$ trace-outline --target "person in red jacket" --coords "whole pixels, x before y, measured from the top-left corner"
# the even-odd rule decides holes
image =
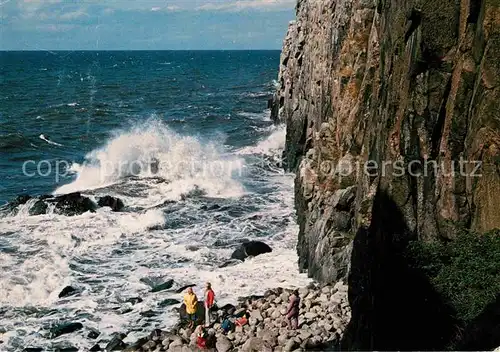
[[[210,326],[211,322],[211,309],[213,308],[215,301],[215,296],[214,292],[211,287],[211,283],[207,282],[206,284],[205,299],[205,326]]]

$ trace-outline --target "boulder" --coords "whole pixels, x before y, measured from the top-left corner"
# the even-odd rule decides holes
[[[176,299],[166,299],[159,303],[160,308],[161,307],[165,307],[173,305],[179,304],[182,302]]]
[[[284,352],[289,352],[293,351],[298,347],[298,343],[292,338],[293,339],[289,339],[285,345],[285,347],[283,349]]]
[[[29,211],[29,215],[34,216],[46,214],[47,212],[48,207],[47,203],[40,199],[39,199],[30,207]]]
[[[62,291],[59,293],[58,297],[61,298],[62,298],[74,295],[78,293],[79,291],[79,290],[71,286],[65,286]]]
[[[109,196],[105,196],[98,199],[97,203],[99,207],[109,207],[115,212],[121,211],[124,207],[124,203],[121,199]]]
[[[268,253],[272,252],[272,248],[263,242],[259,241],[252,241],[246,242],[241,244],[239,248],[234,251],[231,256],[231,259],[245,260],[248,257],[252,256],[257,256],[261,254]]]
[[[51,339],[61,336],[61,335],[71,333],[79,330],[83,328],[82,324],[78,322],[72,322],[68,323],[65,323],[54,326],[50,329],[50,333],[49,334]]]
[[[130,303],[133,305],[135,305],[139,303],[143,302],[143,299],[139,297],[130,297],[132,298],[128,298],[125,302]]]
[[[174,339],[170,342],[168,351],[171,351],[175,349],[177,347],[179,347],[183,345],[183,342],[181,338],[179,337],[174,337]]]
[[[275,330],[268,329],[264,329],[266,330],[262,330],[257,333],[257,337],[261,339],[267,344],[271,347],[275,348],[278,344],[277,333]]]
[[[87,334],[87,338],[92,339],[97,339],[101,333],[97,330],[95,329],[90,329],[89,333]]]
[[[230,351],[233,347],[232,343],[228,338],[223,335],[221,335],[221,336],[217,338],[216,344],[216,348],[217,352],[226,352]]]
[[[111,341],[106,345],[105,350],[108,351],[113,351],[122,350],[126,348],[127,346],[122,340],[127,336],[124,334],[117,334],[117,335],[113,337]]]
[[[54,212],[58,214],[70,216],[79,215],[89,211],[94,212],[97,207],[95,203],[87,197],[82,196],[78,191],[74,193],[68,194],[55,197],[52,201],[55,202],[55,208]]]
[[[146,310],[148,311],[143,311],[139,313],[141,316],[149,318],[158,315],[158,313],[154,311],[150,310]]]
[[[254,310],[250,312],[250,317],[254,319],[258,322],[264,321],[260,310]]]
[[[32,197],[29,195],[18,195],[10,204],[14,207],[16,207],[20,205],[26,204]]]
[[[158,292],[169,289],[173,286],[175,280],[171,279],[163,283],[152,287],[151,293],[152,292]]]
[[[242,261],[243,260],[235,259],[231,259],[219,265],[219,268],[222,268],[236,265],[241,263]]]
[[[184,292],[187,288],[194,287],[197,285],[195,284],[187,284],[189,285],[185,285],[175,290],[176,293],[180,293]]]
[[[256,337],[250,337],[242,346],[240,349],[241,352],[262,352],[268,350],[272,351],[272,348],[268,345],[261,339]]]

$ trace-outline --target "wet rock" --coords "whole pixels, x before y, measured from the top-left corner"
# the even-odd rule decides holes
[[[75,347],[64,347],[60,348],[55,348],[55,352],[79,352],[79,349]]]
[[[34,216],[42,215],[47,213],[48,206],[47,203],[40,199],[39,199],[30,207],[29,211],[29,215]]]
[[[71,286],[65,286],[62,291],[59,293],[58,297],[61,298],[62,298],[74,295],[78,293],[79,291],[79,290]]]
[[[94,212],[97,207],[95,203],[87,197],[82,196],[78,191],[74,193],[68,194],[55,197],[54,200],[50,200],[55,203],[55,207],[54,212],[58,214],[70,216],[79,215],[89,211]]]
[[[160,308],[161,307],[165,307],[173,305],[179,304],[182,302],[176,299],[166,299],[159,303]]]
[[[234,251],[231,256],[231,259],[245,260],[248,257],[252,256],[257,256],[261,254],[268,253],[272,252],[272,249],[266,243],[259,241],[252,241],[246,242],[241,244],[239,248]]]
[[[32,197],[29,195],[20,195],[16,197],[15,200],[10,203],[12,205],[15,207],[19,206],[20,205],[26,204]]]
[[[91,347],[89,351],[92,352],[96,352],[101,351],[101,348],[99,344],[95,344],[95,345]]]
[[[126,336],[125,334],[119,334],[115,336],[114,336],[110,342],[106,345],[105,350],[108,351],[116,351],[125,349],[128,345],[122,341]]]
[[[154,311],[150,310],[148,310],[146,311],[140,312],[140,314],[141,316],[149,318],[158,315],[158,313]]]
[[[195,284],[187,284],[189,285],[185,285],[175,290],[176,293],[180,293],[184,292],[187,288],[194,287],[197,285]]]
[[[105,196],[100,198],[99,198],[97,203],[99,207],[109,207],[115,212],[121,211],[124,207],[124,203],[121,199],[109,196]]]
[[[242,263],[242,260],[236,259],[231,259],[219,265],[219,268],[229,267],[232,266]]]
[[[83,328],[82,324],[78,322],[71,322],[69,323],[65,323],[57,325],[51,328],[49,334],[52,339],[56,338],[62,335],[71,333],[79,330]]]
[[[152,288],[151,292],[156,293],[154,292],[158,292],[169,289],[173,286],[175,280],[171,279],[161,284],[157,285],[153,287]]]
[[[135,305],[139,303],[143,302],[143,299],[139,297],[130,297],[132,298],[129,298],[124,302],[128,303],[132,303],[130,304]]]
[[[210,205],[204,205],[200,207],[200,210],[209,211],[217,210],[221,208],[220,205],[216,204],[212,204]]]
[[[92,339],[97,339],[100,335],[101,334],[98,330],[92,329],[91,328],[88,334],[87,333],[87,338]]]

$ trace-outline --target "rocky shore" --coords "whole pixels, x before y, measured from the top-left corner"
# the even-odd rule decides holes
[[[321,286],[313,283],[309,287],[298,289],[301,300],[300,306],[299,327],[296,331],[288,328],[285,315],[289,298],[293,290],[280,288],[267,291],[263,296],[244,297],[240,299],[237,305],[228,304],[212,312],[215,320],[208,329],[207,350],[220,352],[239,351],[245,352],[278,351],[333,350],[337,349],[351,316],[347,294],[348,288],[342,281],[332,285]],[[200,326],[194,330],[187,328],[182,306],[180,307],[180,322],[170,331],[155,330],[148,336],[128,345],[123,342],[125,335],[118,335],[105,345],[97,344],[90,351],[106,351],[121,350],[129,352],[190,351],[199,351],[196,342]],[[236,327],[226,335],[221,327],[221,323],[228,317],[238,315],[248,311],[250,316],[246,325]]]

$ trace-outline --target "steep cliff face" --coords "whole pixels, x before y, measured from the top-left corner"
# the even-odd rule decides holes
[[[464,228],[483,233],[500,227],[500,0],[298,0],[297,19],[290,24],[282,51],[278,90],[274,98],[273,119],[287,124],[287,138],[284,158],[287,168],[296,171],[296,205],[300,227],[298,248],[301,268],[318,280],[328,282],[349,276],[351,302],[353,313],[349,344],[353,348],[400,349],[444,348],[457,335],[451,316],[430,284],[409,266],[404,257],[404,250],[409,241],[453,241]]]

